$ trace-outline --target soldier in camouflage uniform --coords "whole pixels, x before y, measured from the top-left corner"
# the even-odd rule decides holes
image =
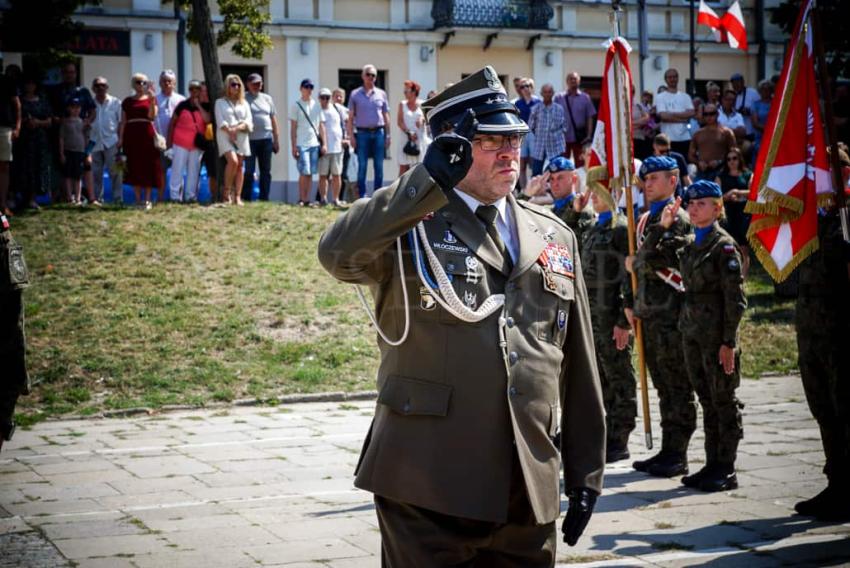
[[[576,178],[574,165],[572,161],[559,155],[548,162],[545,173],[532,179],[523,193],[534,204],[542,205],[551,203],[553,213],[565,222],[569,228],[573,230],[581,243],[583,232],[593,226],[595,217],[592,211],[587,208],[587,199],[582,200],[577,198],[575,191]]]
[[[696,426],[696,406],[693,389],[683,369],[684,357],[678,323],[684,293],[678,266],[678,253],[686,243],[692,228],[687,214],[681,210],[676,211],[676,218],[667,230],[659,224],[663,209],[672,202],[679,175],[676,162],[667,156],[652,156],[643,162],[639,174],[644,183],[645,196],[650,208],[640,219],[637,229],[638,249],[634,257],[626,258],[626,268],[637,274],[638,288],[633,304],[626,298],[627,317],[639,317],[643,323],[646,360],[653,384],[659,396],[662,436],[661,452],[650,458],[633,462],[634,469],[660,477],[670,477],[688,473],[687,448]]]
[[[624,312],[624,289],[630,295],[631,291],[628,275],[624,269],[624,260],[628,254],[628,230],[625,218],[621,215],[613,216],[610,206],[598,192],[605,189],[595,189],[589,192],[594,211],[598,214],[595,224],[584,232],[581,254],[584,270],[584,277],[588,292],[596,356],[601,382],[606,413],[607,433],[606,462],[610,463],[629,458],[628,438],[634,428],[637,412],[635,376],[631,360],[632,347],[631,328]]]
[[[25,345],[22,291],[28,284],[28,274],[21,248],[12,237],[7,218],[0,214],[0,369],[0,445],[11,439],[15,426],[13,418],[15,406],[19,395],[29,393],[29,383],[25,361]]]
[[[850,332],[850,245],[843,240],[840,220],[836,209],[821,209],[818,218],[818,234],[820,247],[799,266],[800,279],[795,321],[801,375],[809,407],[819,426],[826,460],[824,471],[828,481],[827,487],[813,498],[797,503],[794,508],[800,515],[813,516],[823,521],[844,522],[850,520],[850,410],[850,356],[846,343]],[[850,160],[843,151],[839,151],[845,187],[850,173]]]
[[[695,230],[680,254],[680,267],[686,291],[679,322],[682,335],[686,368],[703,410],[706,462],[702,470],[682,478],[683,485],[709,492],[730,490],[738,487],[735,465],[738,442],[743,436],[741,406],[734,392],[740,383],[740,351],[736,349],[738,327],[746,306],[743,284],[742,256],[735,239],[717,224],[723,213],[722,191],[719,185],[710,181],[701,180],[692,184],[686,192],[688,214]],[[670,228],[681,200],[665,207],[660,223],[663,228]]]

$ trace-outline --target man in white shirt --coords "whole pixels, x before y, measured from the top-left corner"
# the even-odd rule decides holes
[[[331,101],[332,93],[329,88],[321,88],[319,98],[322,111],[322,119],[327,137],[326,143],[327,149],[324,155],[320,157],[318,165],[319,180],[318,191],[320,200],[322,204],[329,202],[336,206],[341,205],[339,198],[342,184],[341,178],[343,163],[343,126],[348,118],[346,109]],[[332,195],[328,201],[327,197],[329,175],[332,181]]]
[[[676,69],[670,68],[665,73],[666,90],[658,94],[655,99],[655,107],[661,122],[660,128],[661,132],[667,135],[671,142],[671,148],[675,151],[687,156],[690,143],[691,135],[688,127],[690,120],[695,114],[693,103],[689,95],[678,90],[679,75]]]
[[[94,195],[97,201],[103,202],[103,176],[105,168],[109,168],[114,164],[118,148],[118,127],[120,122],[122,109],[121,100],[108,93],[109,85],[106,77],[98,76],[93,80],[92,89],[95,95],[94,100],[96,107],[96,112],[90,133],[90,143],[94,143],[91,152]],[[115,175],[114,170],[110,169],[110,178],[112,189],[113,201],[121,203],[123,200],[122,175]]]
[[[311,189],[313,175],[318,171],[318,161],[320,154],[324,154],[326,149],[325,142],[327,138],[323,121],[321,107],[312,97],[314,85],[310,79],[303,79],[300,85],[301,98],[292,105],[289,114],[291,126],[290,133],[290,139],[292,156],[296,160],[299,174],[299,206],[309,205],[309,194]]]
[[[718,124],[732,130],[735,135],[739,148],[746,135],[746,129],[744,117],[735,109],[736,92],[730,89],[725,91],[721,101],[722,106],[718,118]]]
[[[760,95],[754,88],[746,86],[743,76],[739,73],[736,73],[731,76],[730,80],[734,91],[736,95],[734,108],[742,115],[746,131],[746,136],[754,138],[755,131],[750,118],[753,104],[760,99]]]
[[[174,111],[179,103],[185,100],[185,96],[180,94],[175,91],[176,83],[176,75],[172,69],[166,69],[161,72],[159,79],[160,92],[156,96],[156,100],[158,108],[157,115],[154,122],[157,131],[163,136],[167,138],[170,124]],[[161,154],[162,166],[161,170],[162,174],[159,185],[160,188],[165,188],[164,182],[166,171],[170,165],[170,161],[164,154]],[[167,191],[162,193],[167,196]]]

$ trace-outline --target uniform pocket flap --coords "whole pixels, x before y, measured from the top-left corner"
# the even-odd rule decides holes
[[[545,290],[552,293],[565,300],[574,300],[575,296],[575,291],[573,282],[571,278],[550,272],[545,274],[543,284]]]
[[[379,393],[378,402],[387,406],[398,413],[408,415],[421,415],[446,416],[452,389],[450,385],[435,383],[398,376],[389,376]]]

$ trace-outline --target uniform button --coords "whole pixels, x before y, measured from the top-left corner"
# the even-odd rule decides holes
[[[514,364],[518,361],[519,357],[517,353],[513,351],[509,353],[509,363]]]
[[[407,196],[412,199],[416,196],[418,190],[415,186],[411,186],[407,188]]]
[[[510,317],[508,317],[506,321],[507,326],[510,328],[514,327],[515,323],[515,322],[514,318]]]
[[[509,393],[511,396],[515,396],[517,394],[517,390],[515,386],[511,386],[509,389]]]

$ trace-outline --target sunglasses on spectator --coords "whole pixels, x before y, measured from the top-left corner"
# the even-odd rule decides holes
[[[322,95],[318,98],[323,99],[328,99],[328,101],[331,97],[328,95]]]
[[[519,87],[522,89],[526,88],[530,88],[530,85],[528,84],[521,84]]]
[[[229,85],[229,87],[234,88],[239,88],[240,86],[241,85],[237,82],[231,82]]]
[[[729,161],[739,161],[739,158],[736,156],[730,156],[726,158],[727,163]]]
[[[148,82],[143,80],[136,80],[135,79],[134,84],[138,85],[145,86],[149,83]]]
[[[98,83],[94,85],[94,88],[98,89],[103,88],[108,88],[108,85],[103,83]]]
[[[478,142],[482,150],[487,151],[498,151],[508,145],[513,149],[519,149],[525,136],[521,134],[512,134],[510,135],[486,135],[474,138],[473,142]]]
[[[715,116],[718,114],[717,111],[708,111],[703,113],[705,117],[706,116]]]
[[[370,77],[375,78],[377,75],[374,73],[367,73],[363,74],[367,77]]]

